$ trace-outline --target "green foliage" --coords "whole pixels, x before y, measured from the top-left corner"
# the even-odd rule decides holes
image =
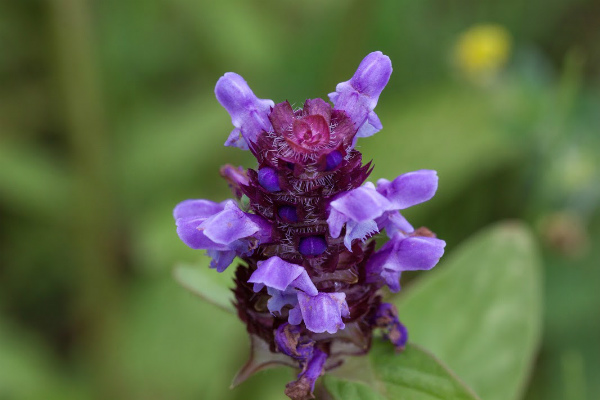
[[[174,277],[178,283],[191,292],[212,304],[229,313],[236,314],[232,303],[233,299],[231,291],[227,290],[227,286],[217,283],[213,276],[215,272],[205,267],[201,268],[183,265],[178,265],[174,271]]]
[[[485,231],[470,240],[444,259],[438,267],[400,296],[396,302],[401,320],[407,325],[411,339],[425,346],[448,365],[484,399],[495,400],[519,399],[522,394],[540,341],[542,310],[540,264],[535,244],[530,231],[517,222],[507,222]]]
[[[412,344],[408,345],[402,353],[396,355],[391,345],[379,341],[375,341],[368,357],[361,358],[360,373],[365,381],[359,382],[326,376],[324,384],[335,400],[427,400],[442,399],[465,400],[478,400],[477,396],[440,362],[428,352]]]

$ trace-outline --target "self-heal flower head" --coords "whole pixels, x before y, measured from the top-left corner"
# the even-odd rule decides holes
[[[187,200],[176,206],[174,213],[178,233],[183,242],[193,249],[205,249],[212,258],[211,266],[221,272],[239,258],[235,274],[235,307],[251,338],[253,355],[236,379],[237,383],[259,369],[278,363],[299,367],[297,379],[286,386],[285,393],[293,400],[311,399],[316,381],[326,370],[341,364],[347,355],[363,355],[368,351],[374,330],[380,332],[401,352],[409,336],[393,304],[382,302],[380,289],[386,285],[393,291],[399,290],[402,271],[431,269],[443,254],[445,243],[426,228],[414,229],[399,211],[432,199],[437,189],[438,179],[435,171],[423,170],[403,174],[392,180],[379,179],[377,185],[366,181],[372,169],[370,163],[363,164],[361,154],[355,147],[357,138],[371,136],[383,127],[374,110],[392,72],[390,59],[378,51],[365,57],[350,80],[340,83],[329,96],[331,103],[321,99],[309,99],[296,109],[285,98],[278,102],[258,98],[239,74],[227,73],[216,82],[215,95],[230,115],[234,127],[225,145],[250,150],[257,160],[257,167],[248,169],[226,165],[219,171],[229,184],[235,199],[217,203],[207,200]],[[391,239],[376,252],[376,234],[384,232]]]

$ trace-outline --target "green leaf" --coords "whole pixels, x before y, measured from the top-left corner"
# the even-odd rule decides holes
[[[487,230],[465,244],[401,296],[396,303],[401,319],[409,330],[410,338],[428,348],[454,371],[485,400],[507,400],[521,398],[540,338],[542,308],[540,266],[535,244],[530,231],[518,222],[506,222]]]
[[[208,268],[201,268],[183,265],[179,265],[174,270],[174,278],[179,284],[189,291],[221,309],[230,313],[236,314],[233,304],[233,295],[230,289],[216,277],[212,277],[209,275],[214,274],[218,276],[216,271],[208,270]]]
[[[360,358],[363,365],[356,366],[359,376],[357,381],[346,380],[330,376],[324,377],[324,383],[331,396],[336,400],[437,400],[441,399],[466,400],[479,399],[470,389],[461,382],[442,364],[428,352],[413,344],[408,345],[403,353],[397,354],[389,343],[375,341],[368,357]]]

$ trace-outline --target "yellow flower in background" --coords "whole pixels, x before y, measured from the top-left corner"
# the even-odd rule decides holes
[[[494,79],[505,65],[510,55],[511,49],[511,37],[509,32],[505,28],[500,25],[494,24],[483,24],[474,26],[461,34],[456,43],[454,50],[454,59],[460,71],[468,78],[480,83],[486,83]]]

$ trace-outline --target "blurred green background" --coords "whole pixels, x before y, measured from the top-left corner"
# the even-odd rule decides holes
[[[0,399],[280,399],[294,371],[281,369],[262,373],[230,392],[228,385],[249,351],[244,325],[181,289],[170,276],[174,265],[181,261],[207,266],[207,258],[179,242],[170,211],[177,202],[191,197],[221,201],[229,196],[227,185],[217,175],[220,164],[255,166],[251,154],[222,146],[231,129],[229,117],[213,96],[217,78],[229,70],[242,74],[259,97],[301,105],[305,98],[324,97],[341,81],[348,80],[365,54],[378,49],[391,57],[394,73],[376,108],[385,128],[375,136],[358,142],[366,160],[374,159],[372,180],[422,168],[436,169],[441,179],[437,197],[406,214],[415,226],[427,225],[448,243],[448,253],[475,231],[495,221],[510,218],[523,219],[534,229],[543,252],[545,304],[543,340],[526,399],[600,399],[600,27],[600,2],[589,0],[480,1],[388,0],[221,0],[3,0],[0,11]],[[230,270],[216,279],[229,279]]]

